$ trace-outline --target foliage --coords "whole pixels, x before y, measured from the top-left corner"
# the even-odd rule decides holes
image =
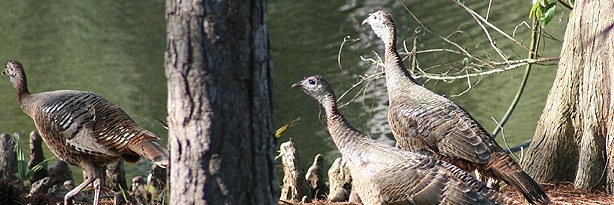
[[[45,167],[49,161],[53,159],[54,158],[48,158],[42,161],[34,166],[30,170],[28,167],[28,162],[22,147],[20,140],[20,135],[16,132],[14,136],[16,142],[15,145],[15,150],[17,161],[17,171],[18,172],[13,175],[21,182],[21,185],[24,185],[26,180],[27,180],[37,172]]]
[[[149,185],[147,186],[150,193],[152,193],[153,196],[157,196],[158,201],[162,204],[167,204],[167,194],[168,188],[166,185],[163,190],[160,191],[153,186],[149,186]]]
[[[275,136],[276,138],[280,138],[283,134],[285,132],[290,128],[297,122],[301,119],[300,118],[299,116],[298,118],[291,121],[281,127],[276,130]]]
[[[120,192],[125,202],[126,200],[126,202],[129,201],[128,196],[128,192],[127,194],[126,190],[124,190],[122,186],[118,186],[118,187],[120,190]]]
[[[532,3],[532,7],[530,11],[529,18],[533,18],[534,17],[538,20],[541,27],[544,28],[552,19],[554,17],[557,6],[556,5],[557,0],[533,0]],[[572,5],[574,4],[574,0],[567,0],[567,2],[559,1],[558,2],[562,4],[566,7],[572,9],[572,7],[568,5]]]

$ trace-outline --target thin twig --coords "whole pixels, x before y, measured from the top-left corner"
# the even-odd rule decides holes
[[[454,95],[451,96],[453,97],[458,97],[468,92],[472,87],[472,86],[471,82],[470,77],[465,78],[467,79],[467,83],[468,85],[467,89],[458,94]],[[466,74],[468,75],[469,73],[468,74],[468,69],[464,69]],[[464,60],[466,60],[465,58]]]
[[[349,36],[345,36],[343,41],[340,46],[338,53],[337,60],[339,69],[343,72],[344,71],[342,66],[341,63],[341,56],[344,45],[348,42],[352,43],[357,41],[361,39],[360,38],[356,39],[351,39],[351,37]],[[344,76],[349,83],[350,81],[350,80],[344,74]]]
[[[519,27],[523,25],[527,27],[529,29],[531,29],[531,26],[525,21],[522,22],[514,27],[514,29],[512,33],[512,36],[515,36],[516,32]]]
[[[510,147],[505,136],[503,127],[501,127],[501,126],[492,116],[491,118],[495,123],[497,126],[497,127],[501,128],[502,137],[504,144],[506,148],[510,149]],[[514,158],[515,158],[516,161],[518,161],[520,160],[516,154],[514,153],[508,153]]]
[[[375,74],[361,76],[359,81],[358,82],[354,84],[339,97],[337,101],[338,102],[347,94],[353,90],[361,85],[363,85],[359,91],[359,93],[363,92],[368,87],[368,83],[374,80],[375,79],[379,78],[379,76],[383,76],[383,72],[381,75],[377,75],[378,72],[375,72]],[[359,96],[357,95],[355,95],[349,100],[345,103],[340,105],[339,108],[341,108],[349,104],[353,101]],[[366,84],[362,84],[366,82]]]
[[[489,16],[490,16],[490,12],[492,7],[492,0],[489,0],[488,5],[487,11],[485,19],[488,20]]]
[[[416,21],[416,23],[417,21],[419,25],[420,23],[420,27],[425,29],[426,31],[427,29],[427,28],[409,9],[406,5],[404,1],[403,0],[399,0],[399,1],[401,4]]]
[[[405,9],[414,19],[416,21],[420,24],[422,29],[426,32],[435,35],[447,43],[448,43],[455,47],[459,50],[462,55],[466,56],[482,64],[486,63],[481,59],[475,57],[470,53],[462,46],[448,39],[448,37],[445,37],[439,34],[434,32],[429,29],[423,24],[422,23],[405,4],[401,4]],[[461,31],[456,30],[460,33]],[[404,2],[402,1],[400,0],[400,2]],[[456,32],[451,32],[453,33],[457,32],[455,31]]]
[[[417,69],[421,75],[417,75],[413,76],[417,79],[424,78],[435,80],[445,80],[443,81],[462,79],[470,77],[480,77],[503,72],[515,69],[530,64],[537,64],[547,62],[551,62],[555,63],[558,62],[559,57],[554,57],[550,58],[530,59],[513,60],[509,62],[509,65],[502,68],[489,70],[475,73],[470,73],[463,75],[454,76],[450,76],[442,74],[430,74],[420,69]],[[361,60],[369,62],[378,66],[384,66],[382,61],[378,61],[371,58],[365,58],[361,56]],[[491,62],[490,64],[494,66],[508,64],[504,62]]]
[[[464,4],[457,0],[451,0],[453,1],[462,7],[469,13],[473,16],[474,16],[480,20],[489,27],[496,31],[505,37],[509,39],[513,42],[519,45],[525,49],[528,50],[530,50],[520,42],[501,30],[497,27],[493,25],[474,11],[465,6]]]
[[[573,10],[573,6],[572,6],[568,4],[566,4],[568,3],[562,0],[558,0],[559,4],[560,3],[565,7],[571,10]]]
[[[489,32],[482,23],[482,22],[478,20],[476,16],[473,16],[476,21],[480,27],[481,27],[489,41],[491,46],[503,60],[507,61],[508,58],[509,60],[509,56],[505,55],[501,49],[497,46],[495,41],[491,36]]]

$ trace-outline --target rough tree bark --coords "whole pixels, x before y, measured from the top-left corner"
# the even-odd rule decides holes
[[[614,81],[612,74],[614,67],[614,37],[611,32],[614,25],[614,17],[611,13],[614,6],[614,1],[601,1],[577,0],[567,28],[556,78],[548,96],[545,106],[523,164],[523,168],[537,180],[541,182],[550,182],[565,181],[574,182],[576,189],[587,189],[606,184],[609,192],[614,193],[614,97],[613,93]]]
[[[167,51],[165,55],[166,74],[168,81],[168,112],[170,163],[170,201],[174,204],[276,204],[279,189],[274,167],[275,143],[273,133],[268,32],[264,21],[266,2],[257,0],[249,1],[230,0],[224,1],[166,0],[167,31]]]

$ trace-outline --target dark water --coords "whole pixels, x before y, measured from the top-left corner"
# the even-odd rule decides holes
[[[97,93],[120,106],[140,124],[166,139],[167,132],[156,119],[166,119],[166,85],[163,64],[165,37],[164,0],[144,1],[58,1],[50,2],[28,1],[0,1],[0,62],[12,59],[21,61],[26,69],[30,91],[37,92],[61,89],[87,90]],[[416,23],[399,1],[269,1],[267,19],[270,35],[273,65],[273,98],[277,127],[300,116],[302,120],[278,141],[283,142],[291,138],[297,144],[303,165],[307,166],[315,154],[324,153],[327,167],[338,155],[326,130],[317,102],[298,90],[289,88],[291,84],[309,75],[319,74],[327,78],[339,96],[365,75],[376,71],[376,67],[360,58],[376,58],[375,53],[382,54],[383,48],[367,26],[359,25],[367,14],[382,8],[392,13],[399,28],[399,41],[406,40],[409,47],[415,36],[419,36],[421,50],[445,47],[452,48],[433,35],[415,34]],[[499,120],[509,105],[522,78],[524,67],[507,72],[470,79],[472,88],[461,96],[453,97],[468,89],[467,79],[448,82],[431,80],[426,82],[427,87],[450,98],[464,107],[490,131],[496,126],[492,118]],[[499,59],[490,46],[483,32],[463,9],[451,1],[413,1],[405,3],[418,19],[432,31],[458,42],[470,51],[484,58],[488,56]],[[341,109],[351,123],[360,130],[384,141],[391,142],[388,128],[385,121],[386,101],[384,81],[376,80],[363,92],[358,92],[360,86],[341,99],[341,103],[350,103]],[[536,66],[533,70],[526,92],[515,113],[506,126],[505,135],[511,146],[531,138],[557,67]],[[27,142],[26,136],[34,127],[32,120],[18,108],[14,90],[5,76],[0,82],[0,132],[12,133],[19,132],[23,135],[22,144]],[[515,26],[527,20],[529,5],[509,1],[493,4],[489,20],[507,33],[513,33]],[[423,69],[442,63],[458,63],[464,59],[448,54],[420,54],[419,60]],[[522,59],[527,53],[490,29],[499,47],[510,55],[510,59]],[[127,166],[129,177],[147,174],[149,164],[143,160],[140,164]],[[561,42],[546,40],[543,56],[558,56]],[[564,23],[553,22],[546,31],[562,41]],[[484,16],[489,5],[483,1],[468,1],[468,6]],[[519,26],[515,36],[526,46],[529,42],[527,26]],[[345,36],[358,40],[346,43],[340,51]],[[437,73],[448,68],[431,68],[426,72]],[[463,30],[452,35],[455,30]],[[75,173],[80,174],[77,167]]]

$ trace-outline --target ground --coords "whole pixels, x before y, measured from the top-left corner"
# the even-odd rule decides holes
[[[589,191],[582,191],[574,189],[573,184],[569,183],[562,183],[560,184],[541,184],[545,191],[546,191],[552,202],[552,204],[559,205],[591,205],[614,204],[614,196],[608,195],[604,190],[600,189],[596,189]],[[510,187],[505,187],[500,190],[507,195],[520,201],[524,200],[521,194]]]
[[[551,200],[553,205],[601,205],[614,204],[614,196],[607,195],[604,190],[596,189],[588,192],[576,190],[573,188],[573,184],[567,183],[563,183],[561,184],[542,184],[542,186],[547,193]],[[510,187],[503,187],[501,191],[508,196],[524,202],[524,199],[521,194]],[[307,204],[316,205],[355,205],[355,203],[341,202],[336,202],[319,201]],[[279,205],[294,205],[299,203],[284,202],[280,201]]]

